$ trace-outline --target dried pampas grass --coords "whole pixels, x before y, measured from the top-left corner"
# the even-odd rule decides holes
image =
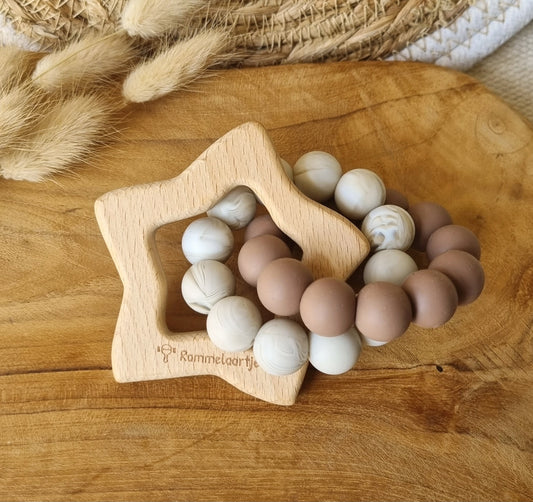
[[[126,30],[129,35],[133,37],[137,36],[147,39],[157,37],[165,33],[177,30],[187,22],[194,12],[204,7],[209,3],[204,0],[129,0],[125,6],[121,16],[121,22],[122,28]]]
[[[5,179],[36,181],[41,181],[53,173],[66,170],[77,162],[84,161],[97,145],[103,143],[111,133],[116,106],[108,99],[93,95],[81,95],[67,98],[54,104],[37,124],[29,137],[21,147],[7,151],[0,159],[0,173]]]
[[[32,76],[34,84],[46,91],[69,90],[76,88],[81,88],[93,85],[99,81],[107,81],[110,77],[125,71],[129,66],[135,53],[133,42],[124,32],[105,36],[92,34],[58,52],[52,53],[42,58],[38,63]]]
[[[228,36],[225,32],[214,30],[202,32],[187,40],[179,41],[153,58],[138,66],[129,74],[123,85],[123,94],[126,100],[137,103],[149,101],[163,96],[173,91],[184,87],[200,77],[207,68],[211,67],[227,58],[228,42]]]

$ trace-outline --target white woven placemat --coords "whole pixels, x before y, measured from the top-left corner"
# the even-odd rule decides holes
[[[533,0],[478,0],[451,24],[420,39],[389,58],[396,61],[406,60],[433,63],[463,71],[467,70],[494,51],[533,20]]]
[[[533,123],[533,21],[523,29],[495,52],[475,65],[468,73],[486,85],[494,92],[499,95],[510,105]]]

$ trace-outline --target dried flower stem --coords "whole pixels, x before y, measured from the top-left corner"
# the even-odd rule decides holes
[[[227,58],[228,36],[224,31],[209,30],[198,34],[186,41],[179,41],[150,60],[138,66],[126,79],[123,85],[123,94],[126,100],[133,102],[144,102],[156,99],[173,91],[184,87],[200,77],[205,70]]]

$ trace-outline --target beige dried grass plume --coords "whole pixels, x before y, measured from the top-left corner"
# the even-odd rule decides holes
[[[0,151],[15,147],[23,142],[25,136],[38,119],[44,107],[41,94],[42,93],[27,84],[14,87],[9,91],[4,94],[0,94]]]
[[[29,52],[14,46],[2,46],[0,49],[0,95],[4,95],[24,81],[34,69],[36,63],[43,54]]]
[[[126,100],[138,103],[156,99],[178,89],[185,87],[203,75],[206,69],[222,61],[227,57],[228,43],[228,36],[226,32],[214,30],[206,30],[187,40],[179,41],[153,58],[138,66],[129,74],[123,85],[123,94]]]
[[[196,11],[206,6],[208,2],[205,0],[129,0],[125,6],[121,16],[121,25],[127,32],[132,37],[138,36],[147,39],[157,37],[167,32],[174,31],[183,26]]]
[[[68,169],[74,163],[86,160],[87,155],[92,153],[95,147],[105,141],[112,130],[113,118],[116,107],[109,99],[93,95],[81,95],[67,98],[51,105],[49,110],[37,124],[34,130],[21,147],[7,151],[0,159],[0,173],[4,178],[16,180],[41,181],[51,174]]]
[[[32,76],[33,82],[43,90],[52,91],[59,90],[63,91],[90,86],[102,81],[107,81],[113,76],[125,71],[129,68],[135,52],[132,40],[124,33],[115,33],[110,35],[90,34],[79,41],[69,45],[63,50],[49,54],[39,61]]]

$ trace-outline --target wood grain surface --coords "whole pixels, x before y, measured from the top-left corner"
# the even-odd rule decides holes
[[[0,180],[0,500],[531,500],[533,496],[533,264],[531,228],[533,201],[533,131],[530,125],[478,83],[461,74],[417,64],[344,63],[227,71],[187,92],[129,111],[125,129],[115,144],[90,165],[41,185]],[[471,228],[480,238],[487,286],[475,304],[460,308],[451,321],[435,331],[411,327],[404,336],[387,346],[365,349],[355,369],[341,376],[325,376],[310,367],[295,405],[286,408],[264,402],[241,392],[213,375],[123,384],[114,381],[111,370],[111,343],[123,292],[121,282],[96,223],[93,208],[95,199],[113,189],[172,178],[193,162],[213,142],[235,126],[251,120],[264,124],[279,154],[291,163],[308,150],[322,149],[336,155],[345,170],[361,166],[376,171],[389,187],[406,192],[411,202],[430,200],[444,204],[457,223]],[[187,268],[178,243],[187,221],[165,225],[155,236],[169,286],[166,321],[172,331],[203,329],[206,318],[189,312],[178,294],[180,277]]]

